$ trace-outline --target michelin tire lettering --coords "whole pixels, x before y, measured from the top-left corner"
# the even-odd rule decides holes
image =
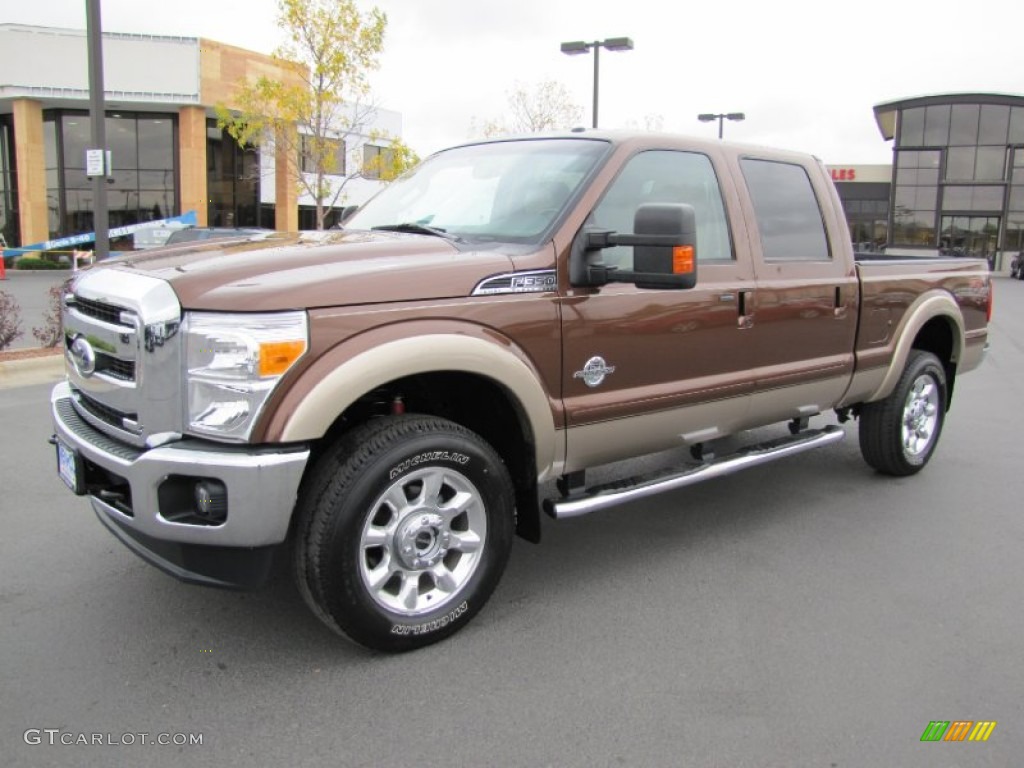
[[[436,631],[447,626],[456,620],[468,610],[468,603],[465,601],[451,611],[435,620],[415,625],[411,625],[393,624],[391,630],[391,634],[396,635],[420,635]]]
[[[432,461],[449,461],[463,467],[470,461],[470,457],[461,453],[445,451],[433,451],[431,452],[426,452],[410,458],[394,466],[389,473],[389,479],[394,479],[409,470],[425,462]]]

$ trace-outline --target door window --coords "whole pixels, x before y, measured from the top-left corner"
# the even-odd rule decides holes
[[[697,231],[697,258],[699,262],[732,260],[734,256],[720,188],[710,159],[705,155],[688,152],[653,150],[639,153],[629,160],[592,213],[590,222],[594,227],[626,234],[634,231],[634,217],[638,206],[647,203],[663,203],[688,204],[694,206]],[[603,262],[627,270],[633,269],[633,247],[618,246],[603,250]]]
[[[800,165],[747,158],[741,161],[742,170],[751,197],[760,234],[763,256],[766,261],[826,261],[831,259],[827,238],[821,212],[806,170]]]

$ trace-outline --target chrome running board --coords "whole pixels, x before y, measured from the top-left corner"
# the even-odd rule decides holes
[[[547,499],[544,503],[545,512],[557,519],[576,517],[624,503],[689,486],[810,450],[839,442],[845,438],[845,432],[840,426],[830,425],[823,429],[800,433],[744,448],[736,453],[698,465],[681,472],[650,478],[632,478],[609,484],[597,486],[561,499]]]

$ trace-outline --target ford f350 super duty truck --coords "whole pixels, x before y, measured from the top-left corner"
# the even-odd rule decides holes
[[[252,587],[264,581],[276,554],[289,555],[300,591],[316,615],[333,629],[368,647],[399,652],[437,641],[464,626],[485,604],[504,570],[514,533],[536,542],[543,509],[555,518],[579,515],[835,442],[847,433],[836,423],[810,430],[808,420],[827,411],[858,420],[862,455],[878,472],[906,476],[923,468],[935,450],[957,378],[983,360],[992,296],[987,264],[974,259],[855,260],[836,191],[820,161],[802,154],[667,136],[589,132],[471,144],[438,153],[372,199],[337,231],[231,240],[122,256],[79,274],[66,290],[63,312],[68,377],[51,394],[59,474],[75,494],[86,495],[101,522],[130,549],[177,578],[206,585]],[[672,472],[595,487],[585,477],[590,468],[680,446],[693,456]],[[719,438],[788,421],[784,436],[719,457],[706,447]]]

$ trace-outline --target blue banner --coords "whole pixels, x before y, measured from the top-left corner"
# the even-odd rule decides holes
[[[90,232],[46,241],[16,248],[7,248],[3,250],[4,255],[22,255],[27,252],[57,250],[65,250],[83,244],[95,241],[95,232]],[[197,213],[193,210],[179,216],[143,222],[110,229],[109,234],[110,239],[131,234],[139,230],[163,225],[169,223],[180,223],[193,226],[197,226]]]

